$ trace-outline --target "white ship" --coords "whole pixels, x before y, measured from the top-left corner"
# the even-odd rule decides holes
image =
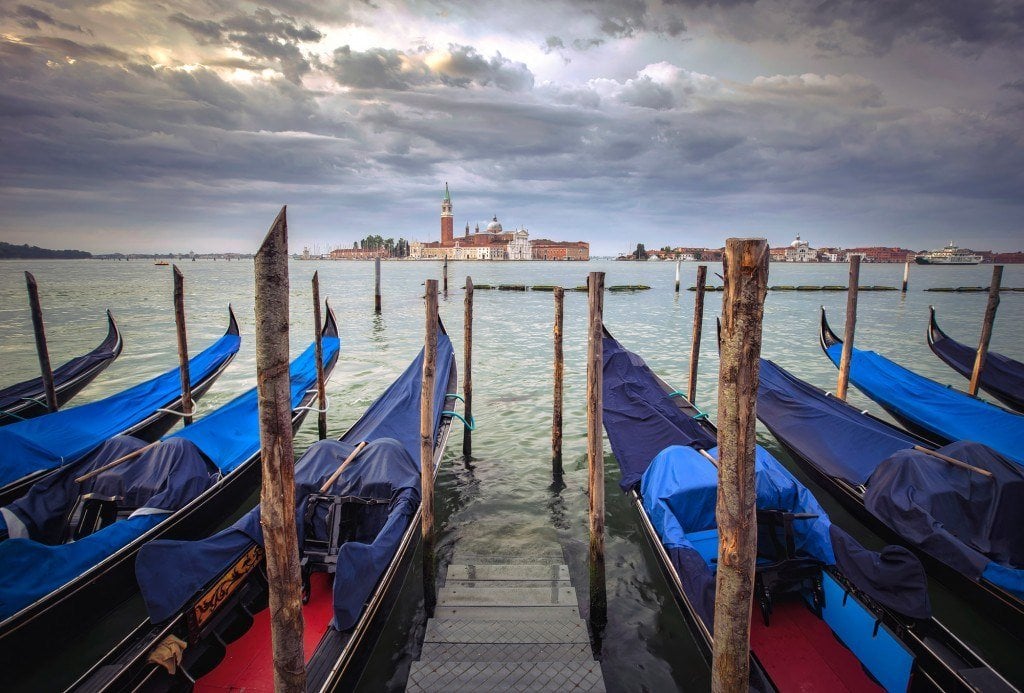
[[[915,257],[915,263],[920,264],[949,265],[975,265],[980,263],[983,258],[966,250],[958,248],[951,240],[949,244],[940,250],[935,250],[920,254]]]

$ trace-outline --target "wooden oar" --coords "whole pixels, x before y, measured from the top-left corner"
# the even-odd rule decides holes
[[[322,486],[320,489],[320,493],[326,493],[328,490],[339,477],[344,469],[353,461],[367,444],[367,441],[361,441],[352,452]]]
[[[698,452],[711,462],[717,469],[718,466],[718,461],[705,450],[703,449],[698,449]]]
[[[918,445],[915,445],[913,449],[941,460],[951,465],[965,469],[982,475],[988,477],[994,476],[990,471],[968,464],[956,459]]]
[[[129,460],[138,456],[159,444],[161,441],[158,440],[134,451],[103,466],[85,474],[75,479],[75,483],[81,483]]]

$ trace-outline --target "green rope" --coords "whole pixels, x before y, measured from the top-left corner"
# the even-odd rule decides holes
[[[448,398],[453,398],[461,401],[465,404],[465,399],[460,395],[456,393],[447,393],[445,396],[446,400]]]
[[[12,412],[9,412],[5,410],[0,410],[0,416],[7,416],[15,419],[19,421],[27,420],[25,418]]]
[[[683,391],[676,390],[666,395],[670,398],[675,397],[685,397],[685,393],[681,392]]]
[[[462,415],[454,411],[446,410],[441,412],[441,416],[447,415],[455,417],[462,421],[466,429],[470,431],[476,430],[475,418],[471,416],[468,422]]]

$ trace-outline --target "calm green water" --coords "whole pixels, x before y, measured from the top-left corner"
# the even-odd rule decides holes
[[[474,401],[477,422],[471,466],[461,460],[461,435],[454,432],[438,482],[441,562],[448,562],[454,552],[524,554],[561,543],[584,607],[586,603],[585,325],[586,293],[565,294],[565,488],[553,488],[550,475],[551,333],[553,314],[551,293],[477,291],[475,304]],[[98,399],[176,365],[170,269],[141,261],[0,262],[0,384],[36,376],[37,368],[22,271],[32,270],[39,282],[54,365],[93,347],[104,336],[103,308],[113,310],[125,338],[124,354],[75,401]],[[373,265],[367,262],[292,262],[292,353],[306,347],[313,335],[310,278],[319,269],[322,289],[339,315],[343,352],[329,383],[331,435],[340,435],[410,361],[423,343],[422,280],[441,277],[440,263],[389,262],[383,265],[384,314],[372,315]],[[618,486],[618,469],[606,443],[608,622],[601,655],[609,690],[704,689],[709,676]],[[584,284],[587,271],[606,271],[606,284],[649,284],[652,291],[606,295],[605,321],[610,331],[674,386],[685,388],[692,320],[693,293],[673,294],[674,264],[595,261],[587,263],[452,263],[449,293],[439,309],[462,359],[463,282],[469,273],[476,283]],[[925,293],[929,286],[988,285],[991,267],[913,267],[907,297],[895,292],[865,293],[860,296],[857,346],[876,350],[936,380],[960,387],[966,382],[930,353],[924,339],[929,302],[937,307],[942,328],[962,342],[976,343],[987,294]],[[200,403],[208,411],[255,384],[252,262],[181,262],[185,276],[190,350],[195,354],[224,332],[228,303],[233,304],[244,336],[238,357]],[[817,346],[818,305],[825,304],[835,327],[844,324],[845,293],[769,293],[765,317],[764,355],[819,386],[834,390],[836,371]],[[369,690],[402,689],[424,625],[419,582],[413,569],[361,687]],[[1018,684],[1024,684],[1021,642],[987,625],[971,606],[934,584],[935,613]],[[145,615],[136,597],[126,602],[35,679],[19,683],[25,689],[53,688],[69,681]],[[991,349],[1024,359],[1024,293],[1003,293]],[[718,366],[713,327],[721,295],[708,293],[697,404],[715,415]],[[771,265],[771,284],[846,284],[848,265]],[[903,265],[864,265],[860,283],[899,286]],[[878,542],[854,525],[828,496],[811,486],[834,519],[869,544]],[[315,440],[315,421],[310,418],[297,435],[299,453]],[[1003,286],[1024,286],[1024,266],[1007,266]],[[851,401],[878,414],[881,409],[852,389]],[[762,431],[760,442],[789,463],[768,434]],[[684,286],[694,283],[696,263],[684,265]]]

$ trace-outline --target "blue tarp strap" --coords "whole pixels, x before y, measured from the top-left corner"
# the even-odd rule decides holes
[[[476,429],[475,419],[471,416],[468,421],[461,415],[455,411],[445,410],[441,412],[441,416],[447,415],[455,417],[462,421],[466,429],[470,431],[475,431]]]

